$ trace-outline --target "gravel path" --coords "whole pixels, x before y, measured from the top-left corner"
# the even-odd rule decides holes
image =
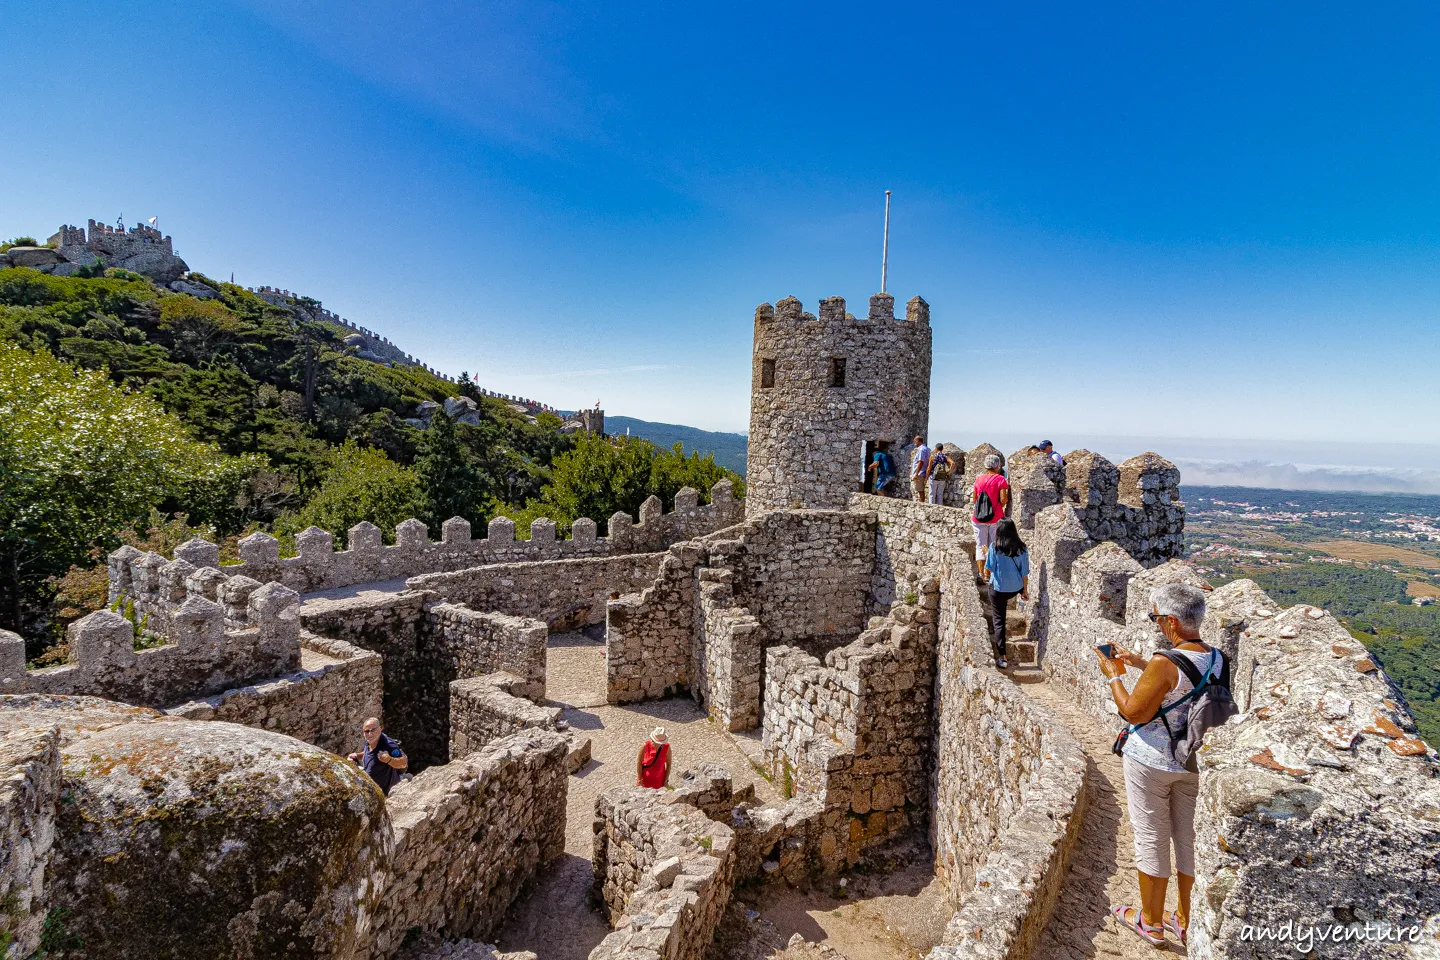
[[[610,786],[634,783],[635,755],[653,726],[664,725],[672,746],[672,777],[701,760],[726,764],[737,787],[753,783],[761,803],[778,799],[772,786],[757,774],[734,743],[687,696],[620,707],[605,705],[604,643],[582,634],[559,634],[551,636],[547,656],[547,691],[551,702],[564,707],[563,719],[592,739],[592,760],[568,780],[566,852],[542,874],[533,890],[522,898],[495,941],[502,950],[531,950],[542,960],[584,960],[609,930],[602,914],[591,905],[594,803],[599,793]]]
[[[1158,950],[1110,918],[1111,904],[1140,905],[1133,853],[1133,835],[1127,814],[1122,761],[1111,753],[1113,737],[1035,671],[1016,671],[1016,679],[1027,694],[1053,711],[1079,741],[1089,760],[1087,808],[1078,843],[1052,917],[1030,960],[1082,960],[1093,957],[1120,957],[1126,960],[1154,960]],[[1185,954],[1178,944],[1169,940],[1159,953]],[[1176,896],[1173,880],[1168,891],[1167,909],[1174,909]]]

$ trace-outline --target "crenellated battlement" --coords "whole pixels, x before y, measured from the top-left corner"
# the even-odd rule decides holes
[[[300,668],[299,594],[277,583],[230,583],[215,569],[194,570],[185,560],[170,561],[127,547],[134,555],[128,559],[132,570],[145,571],[139,582],[133,576],[120,598],[135,600],[136,611],[148,611],[147,633],[166,639],[165,645],[135,650],[136,628],[129,619],[109,610],[97,611],[73,623],[68,630],[69,662],[57,667],[26,671],[23,644],[13,634],[0,636],[0,693],[99,696],[134,704],[161,707],[216,693],[261,679],[288,673]],[[188,567],[192,571],[176,589],[176,577]],[[152,575],[157,568],[166,572],[160,579]],[[144,583],[155,588],[141,593]]]
[[[1113,541],[1147,568],[1183,555],[1184,506],[1180,498],[1180,473],[1173,463],[1153,452],[1141,453],[1117,466],[1100,454],[1081,449],[1066,454],[1064,468],[1047,457],[1020,449],[1004,460],[1012,490],[1011,516],[1023,530],[1031,530],[1040,511],[1060,503],[1075,504],[1079,520],[1088,535],[1096,541]],[[946,493],[946,505],[969,509],[974,482],[983,471],[987,455],[1004,455],[991,444],[981,444],[968,451],[952,450],[947,443],[947,452],[957,461],[956,480],[951,483]]]
[[[896,457],[915,435],[925,433],[928,424],[931,357],[929,306],[920,296],[910,300],[903,319],[896,318],[893,297],[883,293],[872,296],[864,319],[848,313],[844,297],[822,299],[817,318],[795,296],[760,305],[755,311],[747,481],[749,511],[791,508],[840,509],[862,485],[865,458],[875,449],[888,449]]]
[[[609,537],[598,537],[596,522],[585,517],[573,522],[569,539],[558,538],[556,523],[542,517],[531,522],[529,540],[517,540],[514,521],[501,516],[491,520],[483,538],[475,539],[469,522],[457,516],[443,523],[440,541],[430,541],[426,525],[413,517],[396,526],[394,546],[385,546],[381,529],[365,521],[348,531],[348,549],[336,551],[333,535],[312,526],[295,536],[296,556],[281,558],[279,541],[269,534],[255,533],[239,541],[240,563],[220,567],[216,545],[196,539],[178,547],[172,560],[124,546],[109,557],[110,600],[126,597],[161,630],[169,623],[170,609],[188,596],[198,595],[225,605],[227,610],[237,610],[247,592],[270,580],[302,593],[494,564],[645,553],[663,550],[677,541],[707,534],[742,521],[744,502],[735,498],[731,481],[723,480],[711,487],[711,503],[700,505],[698,491],[685,487],[676,493],[674,510],[666,514],[658,497],[651,496],[641,505],[638,522],[622,511],[609,518]]]
[[[845,298],[836,296],[822,299],[818,305],[819,315],[806,311],[799,299],[792,296],[786,297],[773,304],[763,303],[756,308],[755,319],[757,324],[785,323],[862,324],[873,321],[891,321],[929,326],[929,305],[921,296],[915,296],[908,302],[905,317],[897,319],[894,308],[895,300],[890,294],[880,293],[870,296],[867,316],[858,318],[847,311]]]

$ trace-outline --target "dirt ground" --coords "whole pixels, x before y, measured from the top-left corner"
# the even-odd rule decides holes
[[[603,639],[593,632],[552,635],[547,655],[547,691],[551,702],[564,707],[563,719],[592,739],[592,760],[568,781],[566,852],[541,875],[533,891],[519,901],[495,941],[500,950],[532,950],[540,960],[583,960],[609,931],[603,915],[591,902],[594,801],[609,786],[634,783],[635,753],[653,726],[664,725],[672,745],[675,775],[701,760],[726,764],[737,786],[752,784],[761,803],[779,800],[773,786],[758,774],[729,735],[710,722],[694,702],[684,697],[619,707],[605,704]],[[914,960],[939,940],[951,912],[931,874],[929,855],[923,848],[905,847],[884,851],[827,890],[799,892],[777,884],[739,891],[709,960],[762,960],[824,956],[834,960]],[[794,934],[830,949],[786,948]]]
[[[934,880],[929,849],[922,843],[911,842],[880,850],[825,888],[802,892],[779,884],[737,889],[731,912],[707,960],[768,960],[773,956],[785,956],[783,949],[797,933],[810,943],[823,945],[845,960],[919,960],[928,949],[939,943],[953,911],[940,884]]]
[[[610,930],[602,914],[591,902],[594,802],[601,791],[616,784],[634,784],[635,756],[653,726],[664,726],[672,746],[672,777],[701,760],[721,763],[728,767],[737,787],[753,783],[760,802],[777,800],[773,787],[756,772],[733,742],[689,698],[681,697],[621,707],[605,704],[604,640],[578,633],[552,635],[547,654],[547,693],[552,703],[564,707],[563,720],[592,739],[592,760],[568,780],[566,852],[542,874],[533,892],[521,899],[495,941],[503,951],[530,950],[541,960],[583,960]]]

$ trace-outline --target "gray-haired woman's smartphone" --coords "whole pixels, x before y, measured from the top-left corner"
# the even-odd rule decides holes
[[[1108,659],[1113,659],[1115,647],[1112,643],[1097,644],[1095,648],[1101,655]]]

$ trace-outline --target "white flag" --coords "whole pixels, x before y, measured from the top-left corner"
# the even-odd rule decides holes
[[[158,218],[156,217],[151,217],[148,221],[152,227],[156,225]]]

